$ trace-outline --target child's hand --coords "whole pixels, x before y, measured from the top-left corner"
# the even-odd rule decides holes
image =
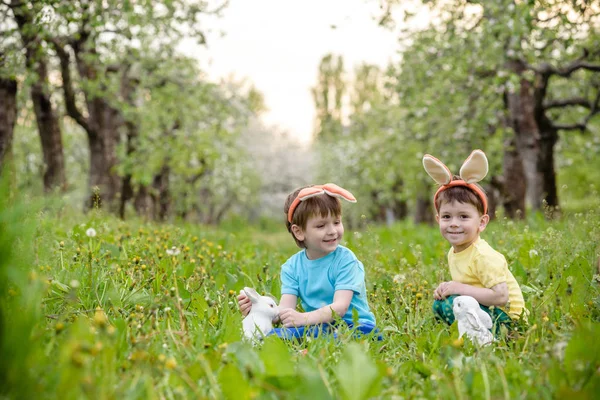
[[[237,298],[240,311],[244,317],[247,316],[250,311],[252,307],[252,305],[251,301],[244,293],[240,293]]]
[[[298,327],[303,326],[308,324],[307,317],[305,313],[301,313],[291,308],[283,309],[279,314],[280,320],[284,327]]]
[[[461,295],[464,291],[464,284],[454,281],[445,282],[441,283],[436,290],[436,292],[438,291],[440,298],[444,299],[452,295]],[[435,298],[435,292],[434,295]]]
[[[441,282],[435,290],[434,293],[434,299],[436,300],[440,300],[444,299],[444,298],[443,294],[446,287],[450,282]]]

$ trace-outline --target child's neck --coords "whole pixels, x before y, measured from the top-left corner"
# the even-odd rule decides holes
[[[312,261],[325,257],[330,254],[334,252],[339,246],[333,250],[327,253],[309,249],[307,248],[305,249],[305,253],[308,259]]]
[[[458,246],[453,246],[453,252],[455,253],[459,253],[464,251],[471,247],[472,245],[480,239],[480,237],[478,234],[477,236],[474,240],[467,244],[465,244]]]

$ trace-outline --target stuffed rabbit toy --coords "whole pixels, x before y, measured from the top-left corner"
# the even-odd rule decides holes
[[[479,303],[472,297],[463,295],[455,298],[453,302],[453,312],[458,324],[459,338],[466,334],[468,338],[479,346],[483,346],[489,344],[493,341],[493,336],[490,330],[493,324],[490,316],[479,307]]]
[[[251,340],[255,340],[260,339],[268,334],[273,329],[272,320],[278,315],[279,311],[277,303],[271,298],[267,296],[260,296],[253,288],[245,287],[239,294],[245,294],[250,300],[252,304],[252,307],[249,313],[243,320],[243,330],[245,338]]]

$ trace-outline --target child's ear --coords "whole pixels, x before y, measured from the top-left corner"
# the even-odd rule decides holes
[[[480,217],[480,221],[479,232],[483,232],[489,222],[490,218],[488,214],[486,214]]]
[[[304,241],[304,233],[302,229],[302,228],[295,224],[291,226],[291,228],[292,232],[298,241]]]
[[[439,215],[440,214],[436,213],[435,218],[437,223],[439,224]]]

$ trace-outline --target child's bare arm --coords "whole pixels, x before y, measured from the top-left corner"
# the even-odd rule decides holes
[[[487,306],[505,306],[508,301],[508,287],[506,282],[499,283],[491,288],[479,288],[458,282],[451,281],[446,283],[441,294],[442,298],[445,298],[451,295],[467,295],[473,297],[481,304]]]
[[[279,308],[281,310],[289,308],[294,309],[296,309],[297,303],[297,296],[289,294],[283,294],[280,301]]]
[[[291,308],[285,309],[281,308],[280,317],[282,322],[285,327],[295,327],[309,325],[313,325],[330,322],[334,320],[332,313],[332,311],[336,313],[340,317],[346,314],[353,296],[353,290],[339,290],[334,292],[334,298],[332,303],[314,311],[304,313],[300,313]]]
[[[281,311],[288,310],[295,310],[297,306],[297,296],[288,294],[283,294],[280,301],[279,306],[280,314],[273,319],[273,322],[283,322],[281,318]]]

